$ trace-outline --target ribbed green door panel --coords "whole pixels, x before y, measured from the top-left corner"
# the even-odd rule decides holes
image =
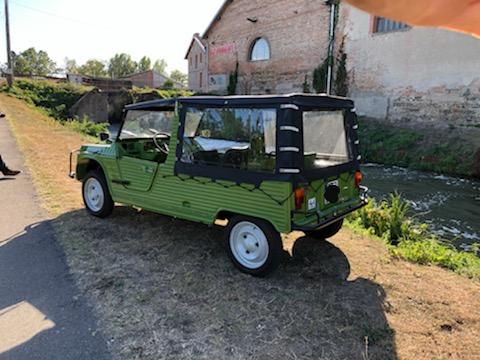
[[[123,156],[117,160],[120,174],[120,179],[128,183],[125,185],[128,189],[142,191],[146,191],[150,190],[158,165],[156,162]]]
[[[260,218],[270,221],[279,232],[290,232],[290,203],[291,185],[283,182],[264,182],[261,187],[264,192],[258,190],[250,191],[238,186],[226,188],[216,183],[210,182],[206,184],[199,183],[194,180],[183,181],[176,177],[163,177],[159,174],[156,179],[151,190],[147,193],[124,188],[116,190],[116,201],[137,206],[153,211],[177,217],[209,224],[214,222],[218,213],[224,211]],[[208,179],[198,179],[206,182]],[[247,188],[252,185],[243,185]]]

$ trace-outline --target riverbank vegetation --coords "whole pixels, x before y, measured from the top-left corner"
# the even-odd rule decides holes
[[[432,126],[427,128],[413,128],[401,127],[393,124],[365,118],[360,118],[359,134],[361,151],[364,161],[411,168],[418,170],[431,171],[440,173],[480,178],[480,132],[476,135],[471,133],[478,130],[464,128],[436,129]]]
[[[349,217],[350,225],[356,228],[364,229],[370,234],[385,241],[392,255],[412,262],[424,265],[437,265],[473,279],[480,280],[480,258],[475,254],[460,251],[440,239],[431,232],[427,224],[421,224],[410,216],[410,205],[398,194],[392,194],[389,198],[378,202],[372,199],[367,206]],[[474,247],[474,251],[479,250]]]

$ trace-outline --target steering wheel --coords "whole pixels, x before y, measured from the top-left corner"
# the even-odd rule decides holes
[[[159,140],[166,141],[170,140],[171,139],[171,135],[165,132],[159,132],[154,129],[150,129],[148,130],[154,134],[153,141],[155,145],[158,150],[166,155],[168,155],[170,151],[169,152],[169,147],[167,143],[161,142],[159,144]]]

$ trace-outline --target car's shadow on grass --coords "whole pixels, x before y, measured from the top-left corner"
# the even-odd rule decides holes
[[[221,230],[119,206],[110,218],[103,220],[92,218],[82,210],[64,214],[52,221],[57,236],[64,247],[73,273],[81,290],[91,296],[107,330],[114,337],[116,350],[125,358],[266,359],[396,359],[395,336],[386,319],[384,307],[385,293],[381,286],[370,280],[361,278],[349,279],[350,265],[344,253],[330,242],[301,237],[295,241],[291,254],[287,252],[279,269],[270,277],[259,279],[240,273],[230,264],[222,244]]]

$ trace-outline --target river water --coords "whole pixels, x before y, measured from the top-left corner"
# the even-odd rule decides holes
[[[389,167],[373,164],[368,164],[361,167],[364,174],[364,184],[370,188],[370,196],[379,199],[397,190],[410,204],[414,215],[422,222],[428,223],[433,231],[442,238],[449,240],[459,249],[470,250],[473,243],[480,243],[480,181],[470,180],[417,171],[396,167]]]

